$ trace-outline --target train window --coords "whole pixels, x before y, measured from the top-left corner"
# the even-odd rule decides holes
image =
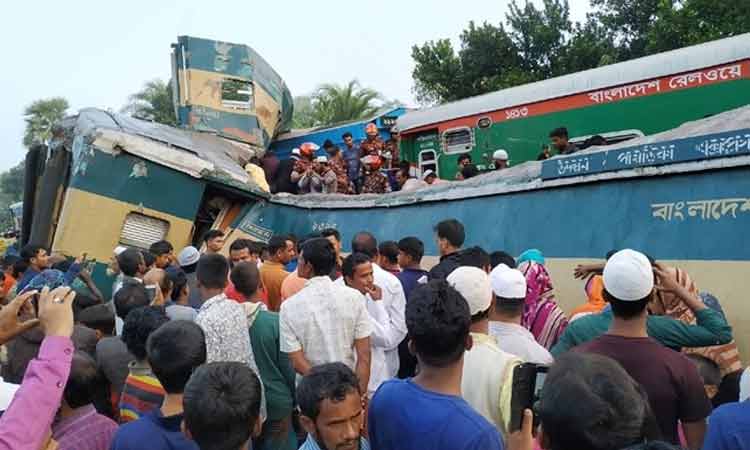
[[[576,145],[580,149],[584,149],[595,146],[612,145],[630,140],[636,138],[645,136],[642,131],[635,129],[630,129],[628,130],[624,130],[577,137],[570,139],[570,142]]]
[[[252,109],[254,101],[253,94],[253,86],[251,82],[237,79],[226,79],[222,82],[221,97],[222,106],[235,109]]]
[[[433,150],[425,150],[420,152],[418,156],[419,172],[420,178],[424,172],[428,170],[432,170],[434,172],[439,176],[439,172],[437,163],[436,152]]]
[[[474,137],[473,130],[468,127],[452,128],[445,131],[442,136],[443,152],[447,154],[464,153],[471,151],[474,146]]]
[[[169,222],[135,212],[131,212],[126,216],[120,237],[119,243],[123,245],[144,249],[148,249],[154,242],[165,239],[169,228]]]

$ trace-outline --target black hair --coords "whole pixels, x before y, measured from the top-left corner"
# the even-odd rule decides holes
[[[296,245],[298,242],[298,238],[295,234],[291,233],[290,233],[285,236],[286,240],[291,241],[291,242]]]
[[[261,399],[261,384],[256,374],[246,364],[237,362],[214,362],[198,367],[191,376],[185,388],[183,401],[185,426],[201,450],[235,450],[245,445],[250,438],[252,429],[259,418]]]
[[[210,289],[223,289],[226,287],[229,268],[229,264],[226,258],[219,254],[205,254],[199,259],[196,273],[196,277],[199,283],[204,287]]]
[[[445,239],[454,247],[459,248],[465,243],[465,235],[464,226],[457,219],[450,219],[438,223],[434,228],[438,238]]]
[[[550,450],[586,449],[593,450],[605,450],[626,448],[658,437],[658,427],[642,387],[615,361],[602,355],[578,352],[568,352],[557,359],[547,376],[536,408],[545,434],[549,440]],[[569,405],[578,405],[574,409]]]
[[[494,268],[501,264],[505,264],[509,268],[515,269],[517,266],[516,262],[513,256],[504,251],[496,251],[490,254],[491,267]]]
[[[146,359],[147,355],[146,347],[148,338],[155,330],[169,321],[163,309],[159,307],[145,306],[132,310],[125,319],[122,331],[121,338],[130,353],[139,361]]]
[[[287,245],[286,242],[290,239],[285,235],[274,235],[269,241],[267,245],[268,250],[270,255],[275,255],[278,251],[286,249]]]
[[[371,262],[372,260],[369,256],[363,253],[358,252],[351,254],[345,258],[342,264],[342,275],[346,278],[353,278],[356,269],[359,265]]]
[[[468,153],[464,153],[459,156],[457,162],[460,165],[463,161],[468,160],[470,163],[472,160],[471,155]]]
[[[491,265],[491,259],[489,254],[483,249],[481,247],[475,246],[464,250],[458,254],[459,262],[460,266],[466,266],[475,267],[484,270],[486,267]]]
[[[398,244],[394,241],[385,241],[380,243],[378,247],[379,254],[386,258],[390,264],[398,264],[398,255],[399,249]]]
[[[92,306],[101,304],[99,299],[85,294],[77,293],[72,305],[74,316],[74,320],[79,323],[80,319],[80,315],[82,311]]]
[[[114,303],[117,316],[124,320],[132,310],[149,305],[151,301],[147,292],[142,283],[134,282],[127,282],[114,294]]]
[[[251,249],[251,245],[252,241],[248,239],[236,239],[230,246],[229,250],[232,251],[239,251],[244,249],[248,249],[249,253]]]
[[[352,138],[353,138],[352,133],[350,132],[346,132],[342,134],[342,139],[346,139],[347,137]]]
[[[96,395],[97,389],[103,381],[95,360],[89,355],[82,351],[75,351],[72,358],[69,375],[63,391],[63,398],[69,407],[74,409],[91,404],[94,400]]]
[[[31,259],[36,257],[42,249],[46,251],[46,247],[42,246],[42,245],[30,243],[21,248],[20,255],[21,259],[29,263]]]
[[[703,381],[703,384],[709,386],[719,386],[722,382],[721,370],[715,362],[702,355],[690,353],[685,355],[694,364]]]
[[[327,399],[333,402],[342,402],[351,392],[360,396],[359,382],[355,373],[347,366],[339,361],[316,366],[311,369],[308,374],[301,379],[296,390],[296,396],[300,409],[301,414],[315,421],[319,415],[321,403]]]
[[[412,292],[406,306],[405,316],[408,333],[421,363],[436,367],[445,367],[459,360],[465,351],[465,343],[468,335],[471,322],[471,314],[467,303],[461,295],[444,280],[432,280],[426,284],[418,286]]]
[[[174,249],[171,243],[165,240],[161,240],[152,244],[149,248],[149,252],[154,255],[158,257],[167,254],[171,253]]]
[[[203,239],[204,243],[207,243],[212,240],[219,237],[223,237],[226,235],[221,230],[213,229],[211,229],[204,234]]]
[[[562,138],[566,138],[566,140],[569,136],[568,131],[566,127],[560,127],[552,130],[549,135],[550,138],[557,137]]]
[[[605,288],[603,291],[603,297],[611,305],[613,316],[625,320],[633,319],[642,313],[647,307],[652,297],[651,294],[642,299],[634,301],[624,301],[616,298],[609,293]]]
[[[260,274],[256,264],[245,262],[243,262],[236,265],[232,270],[230,276],[231,281],[237,291],[249,298],[257,292],[260,282]]]
[[[206,353],[205,336],[200,326],[191,321],[178,320],[165,323],[149,335],[146,346],[148,361],[154,374],[168,394],[178,394],[182,393],[193,371],[206,362]]]
[[[335,250],[331,242],[324,238],[316,238],[306,241],[302,248],[303,260],[311,264],[313,268],[314,276],[329,276],[334,269],[336,264],[336,255]]]
[[[317,233],[311,233],[302,237],[297,243],[297,249],[298,253],[300,253],[305,243],[310,240],[313,239],[324,237],[326,237],[321,234],[323,233],[319,233],[315,232]]]
[[[469,163],[471,164],[468,164],[462,168],[461,173],[464,179],[470,179],[480,174],[479,170],[476,165]]]
[[[595,135],[586,139],[580,147],[580,149],[586,149],[593,146],[604,146],[609,145],[607,141],[603,136],[599,135]]]
[[[173,266],[166,269],[167,279],[171,282],[172,286],[171,300],[177,301],[188,282],[187,277],[185,271],[180,268],[174,267]]]
[[[115,329],[115,315],[110,305],[106,304],[98,304],[82,309],[78,315],[78,322],[89,328],[100,331],[103,334],[109,336],[114,335]],[[76,300],[79,298],[76,295]]]
[[[143,258],[144,264],[145,265],[147,269],[153,267],[156,261],[156,256],[150,252],[148,251],[142,251]]]
[[[525,303],[525,298],[514,298],[514,299],[502,297],[495,296],[495,308],[496,312],[507,317],[517,317],[523,314]]]
[[[29,261],[22,259],[15,262],[12,269],[12,274],[14,278],[19,279],[23,273],[25,273],[29,266]]]
[[[415,263],[420,263],[424,254],[424,246],[423,242],[419,239],[415,237],[405,237],[398,242],[398,249],[408,255],[413,259]]]
[[[131,277],[135,277],[141,264],[145,263],[145,259],[141,251],[133,248],[128,248],[120,253],[116,258],[120,271],[125,275]]]
[[[358,252],[366,254],[371,258],[375,258],[378,254],[378,243],[376,238],[371,233],[363,231],[356,234],[353,238],[351,244],[352,252]]]
[[[337,229],[333,228],[328,228],[326,229],[325,229],[320,233],[322,237],[326,237],[327,238],[332,236],[339,242],[341,242],[341,237],[340,233]]]
[[[323,149],[327,149],[333,147],[334,147],[334,143],[329,139],[326,139],[323,144],[322,147]]]
[[[266,247],[264,243],[256,241],[248,240],[247,244],[248,246],[249,253],[252,255],[258,255],[258,256],[262,254]]]

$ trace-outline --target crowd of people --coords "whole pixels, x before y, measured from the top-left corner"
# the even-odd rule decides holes
[[[261,189],[273,193],[308,194],[381,194],[398,191],[412,191],[431,185],[448,182],[439,178],[436,170],[426,169],[416,178],[412,173],[411,162],[399,159],[399,148],[398,135],[394,133],[391,139],[383,141],[376,125],[370,122],[366,127],[366,139],[360,142],[355,141],[349,132],[342,134],[343,149],[336,145],[330,140],[326,140],[322,145],[324,155],[317,156],[321,147],[314,142],[306,142],[293,149],[289,159],[281,161],[273,151],[268,151],[262,159],[254,158],[246,167],[247,172]],[[567,128],[557,128],[550,133],[551,146],[556,150],[555,154],[572,154],[580,148],[569,141]],[[457,162],[456,181],[469,179],[480,174],[480,169],[472,160],[471,153],[460,154]],[[485,171],[495,171],[509,168],[510,153],[502,148],[492,152],[491,162]],[[593,145],[606,145],[606,140],[599,135],[585,141],[581,148],[586,148]],[[549,146],[545,146],[537,160],[547,159],[553,156]]]
[[[340,231],[331,228],[310,236],[274,235],[267,244],[239,238],[228,245],[221,230],[208,231],[201,246],[175,250],[168,241],[155,242],[148,250],[116,247],[108,271],[114,284],[106,299],[92,280],[85,256],[72,260],[49,254],[41,245],[26,245],[19,260],[6,260],[0,314],[2,381],[0,385],[0,449],[121,450],[359,449],[594,450],[686,449],[725,450],[750,448],[750,373],[743,369],[731,329],[716,297],[698,288],[685,270],[667,265],[631,248],[611,252],[601,263],[577,266],[572,276],[582,280],[582,303],[567,315],[559,305],[543,252],[532,248],[515,257],[503,251],[468,246],[463,224],[452,219],[439,222],[432,231],[441,260],[431,268],[422,267],[426,244],[416,235],[381,241],[369,231],[356,233],[350,243],[351,254],[343,255]],[[514,407],[521,367],[547,367],[534,403],[519,411]]]

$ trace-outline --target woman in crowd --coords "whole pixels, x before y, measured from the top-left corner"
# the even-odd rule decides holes
[[[538,343],[548,349],[554,346],[567,325],[568,321],[564,313],[555,300],[554,289],[550,275],[544,265],[545,261],[541,252],[535,249],[531,249],[522,253],[518,259],[518,269],[526,276],[527,286],[526,303],[522,321],[522,325],[531,331]]]

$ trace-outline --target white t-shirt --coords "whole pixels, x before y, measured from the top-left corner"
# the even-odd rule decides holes
[[[492,321],[489,324],[489,334],[495,337],[500,348],[506,352],[513,354],[521,358],[525,362],[546,365],[551,365],[554,361],[554,359],[548,350],[538,343],[530,331],[520,325],[511,323]]]

